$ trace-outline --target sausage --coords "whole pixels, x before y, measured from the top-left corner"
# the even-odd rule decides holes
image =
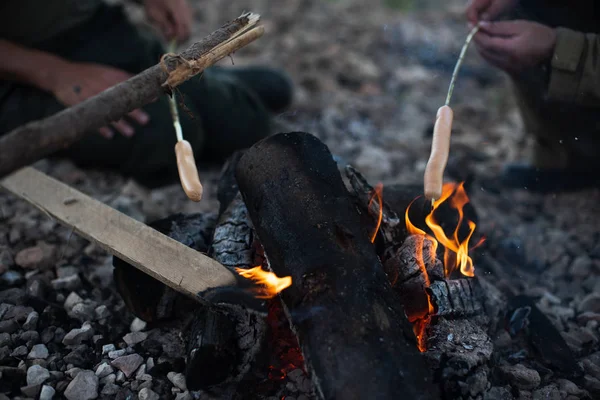
[[[181,140],[176,143],[175,150],[177,161],[177,167],[183,189],[190,200],[197,202],[201,200],[203,193],[203,187],[200,181],[196,165],[192,148],[189,142],[185,140]]]
[[[432,144],[430,156],[425,170],[424,179],[424,193],[427,198],[435,200],[440,198],[442,194],[443,177],[449,154],[450,140],[453,118],[453,111],[447,104],[438,109],[434,128]]]

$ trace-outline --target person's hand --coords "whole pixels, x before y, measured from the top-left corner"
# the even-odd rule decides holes
[[[150,21],[157,25],[168,40],[176,39],[179,43],[189,39],[192,23],[192,12],[186,0],[145,0],[145,11]]]
[[[466,11],[466,14],[469,24],[475,25],[480,21],[492,21],[505,12],[513,8],[518,2],[518,0],[469,0]]]
[[[80,63],[64,62],[59,68],[55,68],[53,75],[51,87],[47,88],[64,106],[72,106],[109,88],[131,77],[131,74],[119,69],[104,65],[88,63]],[[124,119],[112,123],[113,127],[124,136],[131,137],[134,133],[134,128],[128,123]],[[149,115],[138,108],[127,115],[141,125],[145,125],[149,120]],[[114,134],[112,130],[108,127],[103,127],[99,129],[99,133],[106,138],[112,138]]]
[[[481,55],[486,61],[510,74],[518,73],[528,68],[540,65],[551,59],[556,42],[556,33],[554,29],[538,23],[521,20],[513,21],[487,22],[480,22],[480,29],[473,39]]]

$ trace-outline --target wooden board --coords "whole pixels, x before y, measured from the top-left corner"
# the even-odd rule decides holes
[[[165,284],[178,291],[195,298],[197,293],[211,288],[237,285],[233,273],[216,261],[180,243],[136,220],[30,167],[26,167],[0,181],[0,185],[17,196],[25,200],[70,228],[76,233],[98,245],[111,254],[120,258]]]

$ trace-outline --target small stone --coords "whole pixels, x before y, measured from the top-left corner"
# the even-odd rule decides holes
[[[69,383],[63,395],[69,400],[87,400],[96,399],[98,396],[98,387],[99,383],[98,378],[93,371],[83,370]]]
[[[169,372],[167,375],[167,377],[172,384],[176,387],[183,391],[186,391],[187,389],[185,376],[181,373]]]
[[[40,338],[39,334],[37,331],[33,330],[29,330],[29,331],[22,332],[20,335],[20,340],[27,343],[28,347],[32,346],[34,344],[39,342]]]
[[[576,257],[570,267],[570,272],[573,277],[580,278],[585,278],[589,276],[593,265],[593,263],[590,257],[586,255]]]
[[[97,367],[95,373],[98,378],[102,378],[111,374],[114,372],[113,368],[106,362],[104,362]]]
[[[71,266],[63,266],[57,268],[56,271],[57,278],[65,278],[70,276],[77,275],[79,271],[77,267]]]
[[[82,322],[94,320],[95,316],[95,305],[84,302],[80,303],[74,305],[69,313],[70,316],[79,320]]]
[[[27,369],[27,376],[26,378],[28,386],[39,385],[43,384],[50,376],[49,371],[45,368],[41,366],[37,365],[33,365]]]
[[[0,320],[4,319],[4,317],[8,312],[8,311],[14,307],[15,306],[11,304],[1,303],[0,306]]]
[[[74,290],[80,288],[82,283],[78,275],[71,275],[69,276],[55,279],[51,281],[52,287],[56,290]]]
[[[561,400],[561,395],[559,389],[554,385],[549,385],[544,387],[533,392],[533,400]]]
[[[120,388],[119,386],[113,383],[106,383],[103,388],[101,392],[101,394],[107,396],[111,396],[116,394],[119,392]]]
[[[514,386],[519,389],[528,390],[534,389],[538,387],[541,382],[540,374],[535,370],[529,369],[520,364],[512,366],[504,366],[499,368],[499,370],[506,380],[510,382]]]
[[[49,354],[48,348],[43,344],[37,344],[32,347],[32,348],[27,357],[29,359],[44,359],[48,358]]]
[[[37,324],[39,320],[39,314],[35,311],[33,311],[29,313],[25,322],[23,325],[23,329],[28,330],[34,330],[37,328]]]
[[[113,351],[117,350],[116,349],[114,344],[107,344],[102,346],[102,355],[106,355]]]
[[[24,290],[20,288],[13,288],[0,291],[0,303],[6,303],[14,305],[19,305],[24,304],[26,299],[26,295]]]
[[[112,373],[100,379],[100,383],[102,384],[115,383],[116,379],[116,374]]]
[[[116,375],[116,382],[117,382],[121,383],[125,381],[126,377],[124,373],[122,371],[118,371]]]
[[[146,365],[146,371],[149,372],[153,369],[155,365],[153,357],[149,357],[147,360]]]
[[[41,390],[39,398],[39,400],[52,400],[55,394],[55,390],[52,386],[44,385]]]
[[[126,334],[123,338],[123,339],[127,344],[129,346],[133,346],[147,339],[147,333],[138,331],[137,332],[133,332]]]
[[[77,293],[73,292],[71,292],[66,299],[64,303],[64,307],[68,312],[72,310],[75,305],[83,302],[83,300]]]
[[[41,385],[33,385],[29,386],[21,387],[21,393],[27,397],[30,398],[36,398],[38,394],[41,390]]]
[[[52,266],[54,262],[56,250],[56,247],[48,244],[40,240],[35,247],[33,246],[22,250],[15,256],[15,263],[25,269],[45,269]]]
[[[11,286],[16,286],[20,285],[24,283],[25,279],[22,274],[17,271],[13,270],[8,270],[0,275],[0,281],[5,285],[10,287]]]
[[[136,317],[132,322],[130,326],[130,331],[133,332],[137,332],[142,331],[146,328],[147,324],[146,322]]]
[[[149,389],[145,388],[144,388],[140,390],[138,395],[139,399],[140,400],[159,400],[160,398],[158,394]]]
[[[191,394],[187,391],[185,392],[176,394],[175,400],[192,400],[192,398]]]
[[[111,365],[119,370],[124,373],[128,379],[137,369],[143,363],[143,359],[140,355],[136,354],[130,354],[132,355],[123,356],[116,359],[111,362]]]
[[[585,375],[583,379],[583,386],[589,393],[594,399],[600,398],[600,380],[588,375]]]
[[[107,318],[111,316],[110,310],[105,305],[101,305],[95,309],[95,313],[96,319],[103,319]]]
[[[13,319],[9,319],[11,320],[0,321],[0,333],[8,333],[10,334],[15,332],[20,328],[18,323]]]
[[[91,339],[94,334],[94,330],[89,323],[84,323],[81,328],[77,329],[73,329],[65,335],[62,341],[63,344],[68,346],[71,345],[76,345],[80,344],[84,341]]]
[[[126,350],[124,349],[120,349],[118,350],[109,351],[108,356],[110,359],[116,359],[126,354]]]
[[[299,386],[298,386],[300,391],[307,393],[311,392],[312,388],[312,384],[311,380],[305,377],[301,382]]]
[[[578,396],[581,394],[582,390],[573,382],[569,380],[563,379],[558,379],[557,382],[559,385],[560,391],[564,392],[568,395],[571,395]]]
[[[11,354],[11,357],[20,358],[24,357],[28,354],[28,350],[27,346],[23,345],[21,345],[14,349]]]
[[[591,293],[585,297],[581,302],[578,307],[578,312],[587,312],[600,313],[600,293]]]
[[[65,372],[66,375],[72,379],[74,379],[82,370],[81,368],[73,367],[75,368],[71,368],[66,371]]]
[[[7,346],[5,345],[9,345],[12,343],[11,336],[9,333],[0,333],[0,347]]]

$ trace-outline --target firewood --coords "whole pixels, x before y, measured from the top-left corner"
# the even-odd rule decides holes
[[[210,288],[236,286],[236,275],[216,261],[186,246],[148,226],[30,167],[27,167],[1,180],[0,185],[14,194],[22,198],[68,227],[73,229],[75,233],[93,242],[111,254],[120,258],[177,291],[197,300],[197,294]]]
[[[203,39],[193,44],[179,55],[167,56],[158,64],[78,104],[39,121],[34,121],[15,129],[0,138],[0,179],[12,172],[73,144],[87,134],[92,134],[97,129],[119,119],[124,115],[151,102],[158,97],[171,92],[174,88],[230,54],[242,48],[262,36],[265,27],[257,26],[259,14],[245,13],[236,19],[227,23]]]
[[[413,399],[436,399],[440,397],[432,375],[418,350],[412,328],[405,315],[398,297],[392,289],[370,239],[370,233],[361,224],[361,219],[345,187],[332,155],[323,143],[311,134],[297,132],[270,136],[247,150],[237,166],[236,177],[254,226],[273,271],[279,276],[292,276],[292,286],[280,294],[288,311],[318,397],[324,399],[396,399],[400,396]]]
[[[223,296],[221,292],[200,293],[199,296],[210,303],[196,313],[188,341],[186,374],[187,387],[191,390],[209,390],[216,392],[232,389],[248,373],[257,354],[262,349],[266,330],[266,323],[260,314],[247,309],[243,304],[235,304],[236,294],[241,291],[236,290],[233,297]],[[262,260],[248,213],[234,178],[234,172],[241,153],[236,153],[228,160],[221,173],[218,195],[222,212],[215,227],[211,245],[210,256],[235,273],[235,268],[250,268],[260,264]]]

